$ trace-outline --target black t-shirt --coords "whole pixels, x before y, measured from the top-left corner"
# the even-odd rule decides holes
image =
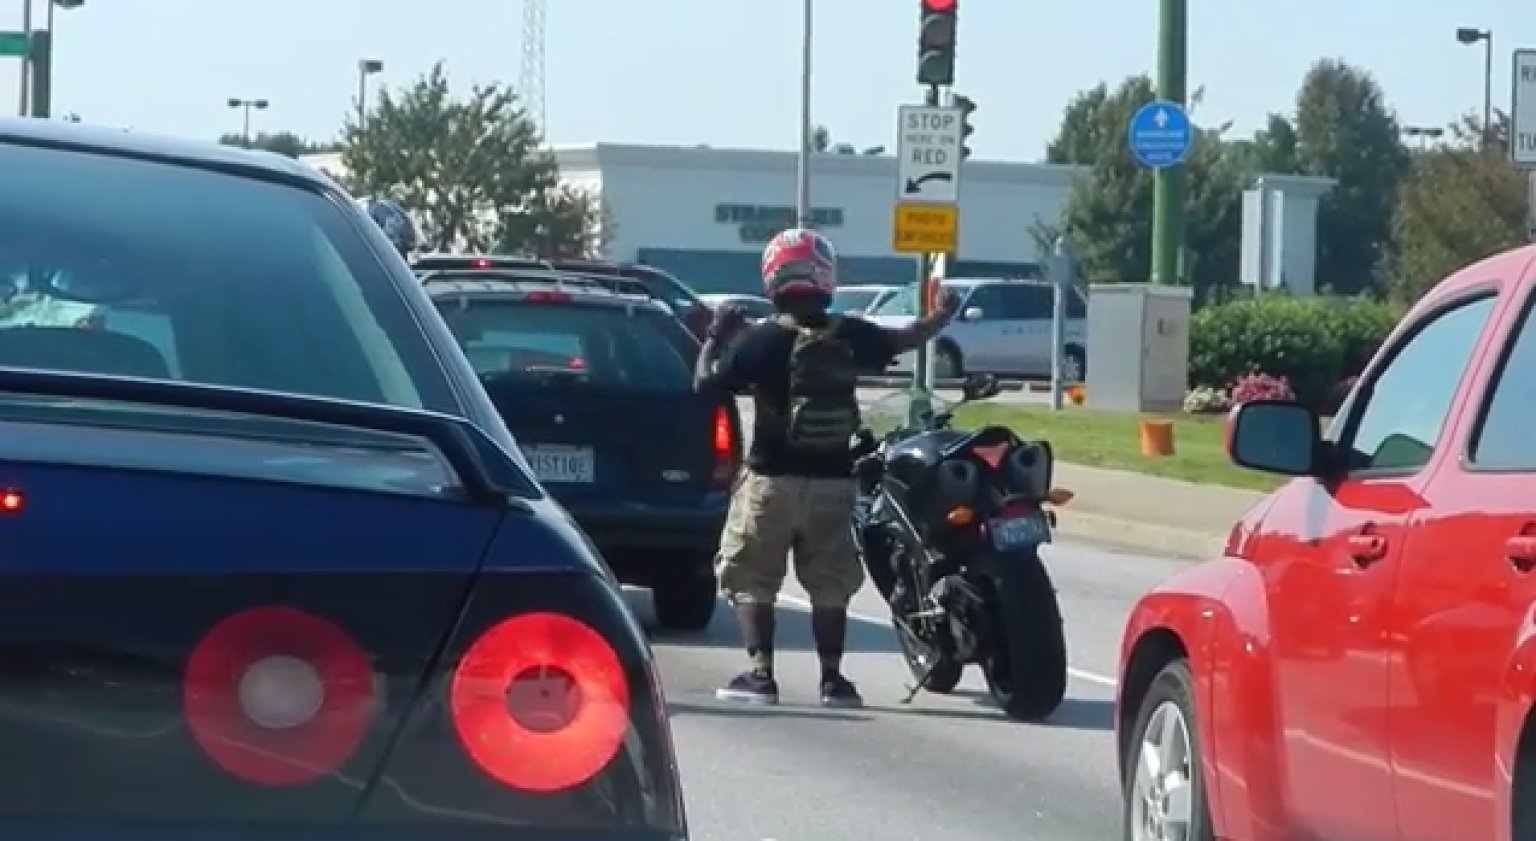
[[[710,384],[734,393],[751,392],[755,404],[753,438],[748,457],[749,468],[760,475],[817,478],[840,478],[852,476],[852,459],[847,456],[822,456],[811,458],[786,451],[785,428],[773,420],[788,413],[790,357],[796,337],[795,331],[768,319],[746,329],[733,343],[720,360]],[[859,367],[880,374],[898,353],[891,335],[884,329],[861,318],[843,317],[838,319],[837,337],[848,343]],[[824,326],[825,322],[806,321],[806,327]]]

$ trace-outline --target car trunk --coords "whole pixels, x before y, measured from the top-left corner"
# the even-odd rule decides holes
[[[716,428],[719,412],[727,411],[717,397],[691,392],[647,394],[553,375],[540,381],[521,379],[488,383],[487,390],[541,481],[561,500],[630,500],[649,503],[690,503],[721,486],[717,480]]]
[[[45,423],[7,423],[0,446],[0,707],[0,816],[15,821],[238,823],[253,825],[344,820],[355,813],[454,624],[502,514],[433,497],[438,477],[431,452],[348,447]]]

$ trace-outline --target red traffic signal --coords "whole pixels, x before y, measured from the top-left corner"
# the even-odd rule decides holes
[[[922,4],[925,11],[931,13],[953,13],[957,5],[957,0],[922,0]]]
[[[958,0],[921,0],[917,83],[931,87],[952,85],[954,80],[957,13]]]

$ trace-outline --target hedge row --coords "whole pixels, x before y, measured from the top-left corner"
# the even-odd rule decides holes
[[[1226,388],[1244,374],[1259,372],[1288,378],[1298,398],[1315,406],[1327,403],[1334,388],[1343,380],[1360,372],[1396,324],[1398,312],[1387,304],[1356,298],[1294,298],[1272,295],[1203,308],[1194,314],[1191,329],[1190,385]]]

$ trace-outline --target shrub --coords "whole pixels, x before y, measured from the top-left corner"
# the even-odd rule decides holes
[[[1240,405],[1257,400],[1295,400],[1296,396],[1289,382],[1285,377],[1275,376],[1263,373],[1253,373],[1241,377],[1233,383],[1231,390],[1231,401],[1233,405]]]
[[[1188,392],[1183,403],[1184,412],[1193,414],[1221,413],[1231,408],[1231,401],[1226,391],[1208,386],[1197,386]]]
[[[1223,387],[1246,375],[1260,371],[1286,380],[1301,400],[1315,407],[1326,405],[1337,382],[1360,371],[1396,323],[1396,312],[1387,305],[1363,299],[1335,298],[1295,298],[1277,295],[1266,296],[1204,308],[1195,314],[1191,327],[1190,380],[1193,386]]]

